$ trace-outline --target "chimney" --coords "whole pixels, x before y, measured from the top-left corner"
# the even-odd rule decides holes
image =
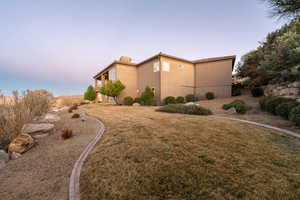
[[[121,56],[119,60],[119,61],[127,63],[131,63],[132,59],[129,57],[125,56]]]

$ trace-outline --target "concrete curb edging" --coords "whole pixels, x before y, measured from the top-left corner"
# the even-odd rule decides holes
[[[78,159],[75,163],[73,167],[72,172],[70,177],[69,190],[69,200],[80,200],[80,175],[81,170],[82,166],[88,155],[91,151],[97,142],[99,141],[106,129],[105,125],[98,119],[93,117],[92,118],[98,122],[101,126],[100,130],[98,131],[96,135],[88,144],[83,151]]]
[[[266,128],[272,129],[279,132],[295,137],[300,139],[300,134],[295,132],[284,129],[283,129],[269,125],[256,122],[252,121],[245,120],[234,118],[227,117],[221,116],[213,116],[216,118],[230,120],[242,122],[255,125],[260,126]]]

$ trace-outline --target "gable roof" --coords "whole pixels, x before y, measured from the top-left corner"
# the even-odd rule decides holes
[[[115,61],[110,64],[94,76],[93,78],[98,78],[100,74],[107,70],[108,69],[115,64],[121,64],[133,66],[138,66],[149,61],[159,57],[160,56],[162,56],[178,60],[194,64],[202,63],[219,61],[223,60],[227,60],[231,59],[233,61],[232,64],[232,70],[233,70],[235,62],[236,57],[235,55],[229,56],[217,57],[200,59],[192,61],[174,56],[160,52],[160,53],[157,54],[142,61],[136,64],[134,63],[129,63],[115,60]]]

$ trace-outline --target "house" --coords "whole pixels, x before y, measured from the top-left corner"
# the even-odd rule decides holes
[[[113,62],[93,77],[95,81],[96,92],[103,83],[109,80],[120,80],[126,87],[121,93],[118,99],[120,103],[125,96],[139,97],[147,85],[155,92],[156,102],[159,105],[166,96],[185,96],[189,94],[193,94],[198,98],[202,100],[207,92],[213,92],[217,98],[231,97],[232,73],[236,56],[229,56],[201,59],[192,61],[163,53],[159,53],[139,63],[133,63],[131,58],[123,56],[118,60]],[[104,102],[110,101],[109,99],[99,94],[99,98]]]

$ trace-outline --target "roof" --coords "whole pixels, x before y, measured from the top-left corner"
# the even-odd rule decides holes
[[[161,53],[159,53],[136,64],[134,63],[130,63],[118,61],[117,60],[113,62],[98,73],[92,78],[98,78],[101,73],[102,73],[108,69],[115,64],[121,64],[134,66],[138,66],[149,61],[154,59],[160,56],[162,56],[178,60],[194,64],[202,63],[213,62],[218,61],[231,59],[233,60],[232,65],[232,69],[233,69],[235,62],[236,57],[235,55],[229,56],[217,57],[200,59],[192,61],[174,56],[160,52]]]

